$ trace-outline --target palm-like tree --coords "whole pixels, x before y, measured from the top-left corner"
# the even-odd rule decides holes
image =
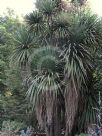
[[[101,33],[102,29],[100,24],[100,20],[97,20],[97,17],[86,13],[79,14],[79,11],[76,15],[72,13],[65,13],[58,10],[57,5],[55,0],[38,0],[37,3],[38,11],[34,11],[34,12],[26,16],[27,27],[28,25],[30,29],[21,31],[20,29],[19,34],[16,38],[15,43],[18,45],[15,50],[13,56],[13,60],[15,60],[25,67],[25,66],[29,66],[31,75],[29,88],[27,92],[27,97],[29,98],[30,102],[36,110],[37,116],[38,121],[42,128],[46,129],[46,136],[61,136],[61,126],[58,125],[61,124],[61,119],[65,119],[62,117],[65,115],[66,120],[64,120],[66,127],[62,125],[65,129],[65,136],[69,136],[72,135],[72,132],[75,127],[75,121],[78,122],[78,126],[80,126],[80,121],[84,120],[83,127],[79,131],[84,129],[85,124],[92,122],[95,118],[95,112],[90,110],[91,106],[96,104],[96,97],[93,96],[93,93],[89,86],[90,77],[92,77],[94,67],[93,66],[93,51],[99,47],[94,46],[99,44],[97,43],[101,43],[99,32]],[[84,110],[80,104],[80,100],[83,102]],[[84,114],[84,111],[86,111],[88,115]],[[80,112],[83,112],[82,116],[80,116]]]
[[[13,51],[13,55],[11,57],[11,61],[12,59],[11,64],[13,61],[13,64],[15,64],[21,67],[21,75],[25,85],[26,81],[25,83],[26,80],[25,79],[29,77],[30,76],[31,76],[30,64],[29,62],[31,58],[30,57],[30,56],[33,51],[33,49],[37,46],[35,45],[34,44],[34,38],[32,34],[28,32],[27,28],[26,27],[22,25],[17,31],[15,34],[14,39],[14,40],[16,46],[14,50]]]
[[[62,88],[61,90],[62,84],[61,79],[62,77],[61,72],[60,72],[62,68],[61,66],[60,59],[60,52],[59,48],[51,46],[47,46],[41,48],[41,47],[36,50],[35,51],[32,56],[33,56],[32,63],[32,72],[35,76],[36,75],[33,81],[32,85],[29,89],[27,93],[27,95],[33,103],[36,109],[38,121],[42,128],[45,128],[46,130],[47,135],[56,135],[56,131],[58,130],[54,130],[56,128],[57,129],[58,126],[54,123],[55,119],[54,119],[55,114],[58,114],[57,107],[55,106],[57,101],[58,101],[57,98],[59,95],[61,98]],[[32,93],[32,97],[31,95]],[[59,114],[61,114],[60,112]],[[55,128],[54,126],[55,124]],[[39,112],[40,111],[42,112]]]

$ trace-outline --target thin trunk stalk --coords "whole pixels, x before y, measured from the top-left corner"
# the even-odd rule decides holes
[[[66,127],[65,136],[72,136],[72,130],[74,123],[75,117],[77,112],[78,104],[78,89],[76,94],[76,91],[72,84],[71,84],[65,89],[67,89],[65,93],[65,100],[66,114]]]

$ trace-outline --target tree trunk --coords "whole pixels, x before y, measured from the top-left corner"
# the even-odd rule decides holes
[[[46,136],[54,136],[53,128],[53,124],[52,124],[48,126],[46,126]]]
[[[53,113],[53,117],[52,117],[53,119],[52,119],[52,124],[50,124],[49,125],[47,124],[47,126],[46,126],[46,136],[61,136],[61,110],[60,107],[56,107],[54,108],[55,109]],[[54,105],[55,106],[55,105]],[[56,108],[56,109],[55,108]]]
[[[56,98],[52,100],[51,95],[51,93],[49,97],[49,95],[48,92],[46,98],[47,102],[47,108],[46,106],[47,110],[46,108],[47,112],[47,120],[46,131],[46,135],[49,136],[61,136],[61,105],[60,96],[59,96]],[[48,101],[47,99],[48,97]]]
[[[75,117],[77,112],[78,104],[78,90],[77,90],[74,88],[72,83],[71,83],[66,87],[65,96],[65,100],[66,114],[66,125],[65,136],[72,136],[72,130],[74,123]]]
[[[58,99],[55,101],[53,114],[54,114],[54,136],[61,136],[61,106],[59,102],[58,103],[59,100]]]
[[[53,115],[54,101],[53,92],[49,91],[47,92],[46,93],[46,135],[49,136],[54,136],[54,132],[53,129],[54,131],[53,126],[54,126],[53,123]]]

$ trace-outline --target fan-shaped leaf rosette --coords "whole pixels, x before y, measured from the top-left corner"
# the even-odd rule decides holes
[[[49,16],[53,15],[56,9],[56,1],[54,0],[37,0],[36,5],[40,12],[41,11],[44,15]]]
[[[54,34],[56,38],[63,38],[67,36],[68,36],[69,32],[68,27],[69,27],[69,23],[68,14],[67,13],[63,13],[62,11],[62,13],[58,15],[54,18],[53,18],[51,26],[51,30],[53,34]]]
[[[20,27],[18,31],[16,33],[14,37],[14,41],[16,46],[13,52],[12,59],[11,60],[15,63],[22,65],[22,64],[26,64],[26,62],[28,62],[30,58],[33,46],[34,46],[34,40],[32,34],[28,32],[28,31],[25,26],[21,26],[23,27]]]
[[[43,16],[40,12],[36,11],[33,11],[33,12],[25,16],[25,20],[28,25],[30,30],[35,33],[40,33],[44,31],[45,25],[43,20]]]
[[[44,47],[36,49],[32,56],[31,66],[33,78],[32,84],[29,89],[27,93],[27,97],[29,97],[31,102],[34,104],[37,102],[39,102],[41,97],[39,96],[42,96],[48,92],[52,94],[53,96],[54,99],[56,95],[57,97],[57,92],[58,94],[60,90],[61,92],[61,83],[60,78],[61,76],[59,71],[61,71],[58,69],[61,69],[60,64],[60,60],[59,56],[60,52],[58,49],[59,48],[54,48],[50,46],[46,47]]]

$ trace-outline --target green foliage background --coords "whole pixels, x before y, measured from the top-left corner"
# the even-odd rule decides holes
[[[8,9],[8,14],[4,16],[0,16],[0,129],[2,126],[3,121],[13,121],[23,123],[25,127],[30,125],[37,124],[37,122],[34,114],[32,114],[32,111],[25,98],[25,89],[22,83],[20,71],[19,67],[16,65],[12,65],[10,61],[11,61],[11,55],[15,46],[14,39],[14,35],[18,28],[22,23],[20,22],[18,17],[16,17],[13,11],[14,10]],[[32,118],[35,118],[33,121]]]

